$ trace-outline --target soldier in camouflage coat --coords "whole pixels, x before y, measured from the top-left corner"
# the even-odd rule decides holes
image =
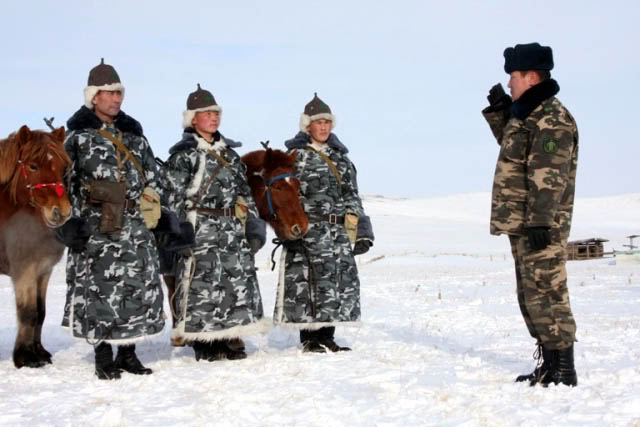
[[[120,110],[124,89],[114,68],[103,62],[90,71],[88,85],[85,89],[85,104],[68,121],[69,132],[65,142],[65,148],[71,160],[69,196],[76,221],[65,233],[77,244],[67,252],[67,299],[62,326],[69,327],[74,337],[83,338],[95,345],[96,359],[96,375],[102,379],[119,378],[121,369],[137,374],[148,374],[152,371],[142,365],[135,355],[135,342],[149,336],[159,334],[164,327],[163,294],[158,273],[157,253],[153,236],[146,226],[140,210],[139,199],[146,185],[157,190],[156,180],[157,172],[154,156],[138,122]],[[90,188],[95,181],[126,182],[126,202],[120,231],[101,233],[102,210],[100,204],[90,203]],[[129,161],[101,131],[121,136],[121,141],[142,166],[144,175]],[[110,343],[120,345],[114,362]]]
[[[241,359],[247,357],[245,352],[232,346],[229,340],[264,332],[269,325],[263,318],[263,307],[257,279],[253,253],[265,242],[265,224],[259,217],[246,177],[246,168],[233,148],[242,145],[222,136],[218,131],[221,109],[210,92],[199,88],[189,95],[183,121],[184,133],[182,139],[172,147],[165,168],[168,203],[181,220],[188,220],[195,228],[196,245],[191,252],[180,257],[175,273],[177,278],[176,301],[178,322],[173,331],[173,337],[192,343],[197,360]],[[243,214],[247,216],[246,229],[242,219]]]
[[[559,90],[557,82],[549,77],[553,62],[551,48],[532,43],[505,49],[505,71],[511,76],[509,84],[512,98],[506,95],[499,84],[492,88],[488,97],[490,104],[483,113],[500,147],[492,193],[491,235],[508,234],[516,267],[517,291],[519,306],[530,334],[538,343],[541,363],[531,375],[521,375],[517,380],[546,385],[551,382],[577,385],[577,380],[573,363],[573,344],[575,340],[576,326],[569,303],[566,269],[566,247],[571,225],[578,151],[578,132],[574,118],[555,96]]]
[[[334,340],[335,325],[358,325],[361,317],[360,296],[360,285],[354,255],[366,252],[373,243],[374,238],[369,218],[365,216],[358,190],[355,168],[347,156],[348,150],[331,131],[335,124],[335,117],[328,106],[315,95],[312,101],[306,106],[300,122],[300,132],[292,139],[285,142],[287,148],[296,153],[296,176],[300,182],[300,201],[309,220],[309,230],[302,240],[285,242],[281,256],[279,285],[274,317],[275,324],[300,329],[300,338],[305,352],[317,352],[349,350],[336,344]],[[357,241],[353,249],[345,228],[345,214],[359,218]]]

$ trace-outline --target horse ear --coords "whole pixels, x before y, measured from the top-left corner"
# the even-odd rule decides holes
[[[28,141],[31,139],[32,133],[28,126],[24,125],[17,131],[16,138],[19,143],[23,143]]]
[[[51,132],[51,135],[54,140],[61,142],[63,142],[65,137],[65,130],[62,126],[58,128]]]
[[[0,141],[0,184],[5,184],[11,179],[17,166],[19,150],[19,142],[16,141],[18,134],[12,134],[6,139]],[[29,130],[25,125],[21,130],[26,127],[26,131],[29,132]]]

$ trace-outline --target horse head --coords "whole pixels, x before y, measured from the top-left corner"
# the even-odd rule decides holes
[[[0,193],[6,193],[14,208],[32,207],[34,213],[38,214],[46,226],[53,228],[63,225],[71,215],[71,207],[63,182],[63,177],[66,169],[71,163],[64,149],[63,143],[65,135],[64,127],[60,127],[50,133],[36,130],[32,131],[26,125],[0,142]]]
[[[269,224],[280,239],[287,240],[292,240],[300,238],[307,232],[309,223],[299,199],[300,184],[295,175],[295,164],[296,160],[295,153],[286,153],[280,150],[265,149],[248,153],[241,158],[247,166],[247,177],[261,218]]]

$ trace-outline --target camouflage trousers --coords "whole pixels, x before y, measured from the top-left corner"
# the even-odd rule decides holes
[[[554,241],[545,250],[534,251],[530,249],[527,237],[509,235],[512,253],[515,263],[518,303],[526,325],[531,336],[548,349],[554,350],[567,348],[575,343],[576,324],[570,306],[567,284],[566,261],[566,241]]]

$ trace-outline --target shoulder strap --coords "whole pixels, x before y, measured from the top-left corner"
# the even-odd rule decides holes
[[[321,152],[311,147],[307,147],[308,150],[316,152],[327,164],[329,167],[332,173],[336,179],[339,186],[339,191],[341,188],[341,178],[340,174],[335,165],[329,158],[328,156]]]
[[[146,186],[146,178],[144,170],[141,165],[135,157],[125,145],[121,141],[122,135],[120,132],[120,139],[118,139],[110,133],[103,129],[99,129],[98,132],[114,144],[118,150],[125,154],[125,160],[129,159],[137,170],[139,171]]]
[[[214,151],[213,150],[209,150],[208,149],[207,154],[217,159],[225,168],[230,169],[230,166],[228,161]]]

